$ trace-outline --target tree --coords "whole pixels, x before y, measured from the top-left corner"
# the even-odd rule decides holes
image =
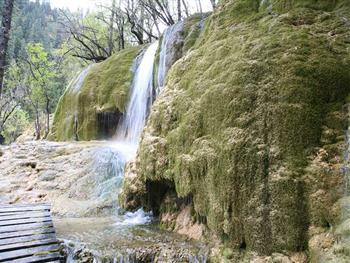
[[[214,9],[215,9],[217,4],[217,0],[210,0],[211,4],[213,8]]]
[[[125,10],[126,15],[128,19],[130,26],[130,30],[132,34],[136,39],[138,44],[141,45],[145,44],[147,42],[152,42],[153,39],[158,39],[160,34],[157,17],[153,10],[146,10],[146,6],[139,0],[127,0],[127,4]],[[157,28],[158,34],[153,33],[154,28]]]
[[[125,48],[126,44],[126,38],[125,34],[126,22],[127,19],[125,13],[122,11],[121,6],[122,2],[119,0],[117,5],[116,0],[113,0],[111,6],[107,6],[103,5],[100,6],[100,11],[96,13],[95,17],[107,26],[109,34],[108,38],[108,42],[109,50],[111,54],[117,50],[119,51]],[[118,49],[116,49],[115,45],[116,41],[118,44]],[[110,14],[109,18],[106,14]]]
[[[20,105],[24,92],[24,80],[23,76],[24,76],[23,72],[20,67],[16,64],[11,64],[6,73],[6,79],[4,87],[0,101],[0,145],[4,141],[3,134],[6,127],[7,122],[10,120],[12,115]]]
[[[71,44],[71,51],[73,56],[89,61],[99,62],[103,61],[112,55],[113,49],[111,49],[111,40],[109,40],[109,36],[114,36],[110,34],[109,27],[96,18],[95,14],[90,14],[84,17],[80,17],[72,14],[65,11],[61,10],[61,16],[63,20],[59,22],[65,27],[67,33],[69,33],[73,40],[68,42]]]
[[[49,58],[49,54],[43,48],[42,44],[28,44],[27,47],[28,58],[26,60],[30,70],[29,80],[29,84],[26,91],[27,97],[31,105],[35,115],[35,125],[36,139],[41,139],[41,133],[40,112],[41,108],[44,112],[46,117],[45,133],[43,138],[46,138],[48,136],[50,129],[50,116],[52,107],[51,106],[53,99],[55,91],[54,80],[57,76],[56,65],[55,61]]]
[[[6,57],[9,39],[10,39],[10,32],[11,28],[12,16],[14,4],[14,0],[5,0],[2,13],[2,19],[0,31],[0,84],[0,99],[2,96],[3,86],[3,82],[5,70],[6,62]]]
[[[174,24],[175,24],[175,20],[171,11],[171,8],[170,1],[160,0],[139,0],[140,5],[151,15],[153,15],[156,19],[160,19],[165,25],[170,26]]]

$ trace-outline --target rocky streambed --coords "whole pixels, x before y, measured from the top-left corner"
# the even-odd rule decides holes
[[[114,147],[108,142],[68,142],[28,141],[23,143],[14,144],[0,147],[0,203],[10,204],[23,203],[35,203],[48,202],[52,204],[52,211],[58,238],[63,242],[68,262],[206,262],[207,254],[207,249],[205,245],[179,235],[160,230],[155,219],[141,210],[135,213],[122,213],[117,207],[117,196],[123,180],[118,169],[118,149]]]

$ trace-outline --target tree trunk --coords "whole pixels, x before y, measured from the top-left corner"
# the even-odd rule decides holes
[[[47,98],[45,110],[46,114],[46,122],[45,133],[44,138],[45,140],[48,136],[50,131],[50,110],[49,105],[50,107],[50,102],[48,98]]]
[[[2,13],[2,21],[0,31],[0,97],[2,96],[3,86],[3,81],[6,63],[6,56],[10,34],[11,25],[13,9],[14,4],[14,0],[5,0]]]
[[[182,3],[185,11],[186,17],[189,17],[189,12],[188,7],[185,1],[186,0],[182,0]]]
[[[181,4],[181,0],[177,0],[177,5],[178,17],[178,21],[181,21],[182,17]]]
[[[109,31],[108,48],[109,56],[111,56],[114,48],[113,34],[114,32],[114,18],[116,14],[116,0],[113,0],[112,5],[111,16],[110,18]]]
[[[197,2],[198,6],[198,10],[201,15],[203,12],[202,7],[201,0],[198,0]]]
[[[38,110],[36,110],[35,126],[35,138],[36,140],[40,140],[41,136],[41,131],[40,118]]]
[[[210,0],[213,8],[214,10],[216,7],[216,0]]]

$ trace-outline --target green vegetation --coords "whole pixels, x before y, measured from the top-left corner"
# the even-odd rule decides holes
[[[15,1],[10,38],[9,47],[6,53],[7,64],[5,74],[3,90],[0,102],[0,144],[4,142],[9,143],[13,142],[23,131],[28,126],[19,124],[14,133],[12,120],[16,119],[21,120],[25,123],[30,122],[34,124],[35,130],[35,137],[38,139],[47,137],[50,127],[50,115],[55,109],[58,101],[63,92],[68,80],[75,74],[80,65],[74,58],[66,56],[68,50],[64,44],[67,37],[63,31],[63,26],[58,22],[59,18],[59,13],[57,9],[52,9],[47,2],[23,0],[24,1]],[[3,2],[0,2],[0,9],[1,11]]]
[[[263,7],[258,0],[225,0],[208,20],[205,31],[188,54],[171,69],[167,85],[154,106],[143,137],[136,166],[137,177],[143,184],[138,190],[142,198],[138,197],[134,186],[141,182],[126,182],[122,200],[143,200],[144,207],[157,209],[151,205],[160,203],[147,199],[146,184],[166,181],[173,185],[179,198],[193,197],[194,218],[206,224],[226,246],[237,249],[242,248],[265,254],[276,252],[305,250],[308,246],[308,226],[316,226],[328,232],[328,226],[339,222],[339,213],[336,202],[340,197],[343,175],[340,171],[343,162],[339,159],[344,148],[344,130],[345,116],[342,111],[350,89],[350,52],[349,9],[348,1],[266,1]]]
[[[60,141],[73,139],[77,137],[81,140],[90,140],[100,138],[99,134],[97,120],[97,114],[102,113],[124,113],[125,111],[132,79],[132,65],[136,57],[140,51],[140,47],[132,47],[117,53],[105,61],[97,64],[93,65],[90,71],[85,79],[81,88],[77,93],[69,86],[59,103],[55,114],[52,132],[53,138]],[[75,119],[77,119],[78,127],[74,131]]]

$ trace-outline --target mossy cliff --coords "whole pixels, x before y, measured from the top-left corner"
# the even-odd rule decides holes
[[[339,223],[341,214],[338,201],[344,193],[343,154],[345,150],[345,130],[347,126],[346,101],[350,89],[350,1],[306,0],[263,1],[253,0],[225,0],[207,21],[205,30],[189,52],[173,66],[169,73],[167,84],[154,105],[142,139],[136,163],[130,165],[122,196],[126,208],[141,205],[158,213],[180,210],[182,203],[192,206],[193,220],[204,224],[210,232],[215,234],[224,246],[235,251],[254,251],[263,255],[270,255],[275,252],[285,253],[312,250],[310,242],[314,236],[326,233],[332,235],[330,228]],[[238,262],[231,253],[224,253],[226,257]],[[334,240],[329,242],[328,247],[333,246]]]
[[[74,82],[66,91],[59,103],[54,117],[54,121],[52,131],[53,139],[61,141],[74,139],[85,140],[100,139],[110,136],[115,130],[119,119],[125,111],[132,79],[132,66],[136,56],[140,53],[140,48],[132,47],[120,52],[103,62],[92,66],[78,91],[74,89]]]

